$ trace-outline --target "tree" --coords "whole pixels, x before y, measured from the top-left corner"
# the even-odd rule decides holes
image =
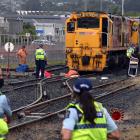
[[[23,32],[20,34],[25,35],[26,33],[30,33],[32,35],[36,35],[35,26],[32,25],[28,23],[24,23],[23,28]]]

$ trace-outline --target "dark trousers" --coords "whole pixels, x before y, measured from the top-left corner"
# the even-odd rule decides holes
[[[39,78],[39,74],[41,70],[41,78],[44,78],[44,74],[45,66],[45,61],[43,60],[36,60],[36,78]]]

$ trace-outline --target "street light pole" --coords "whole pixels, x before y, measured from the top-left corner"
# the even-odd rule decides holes
[[[124,16],[124,0],[122,0],[122,16]]]

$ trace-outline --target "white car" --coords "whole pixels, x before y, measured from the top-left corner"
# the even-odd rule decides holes
[[[55,43],[47,40],[34,40],[34,42],[33,40],[31,44],[38,45],[40,44],[45,45],[57,45]]]

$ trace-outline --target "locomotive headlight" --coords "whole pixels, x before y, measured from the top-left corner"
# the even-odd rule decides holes
[[[67,48],[66,51],[66,53],[71,53],[72,51],[72,49],[71,48]]]

